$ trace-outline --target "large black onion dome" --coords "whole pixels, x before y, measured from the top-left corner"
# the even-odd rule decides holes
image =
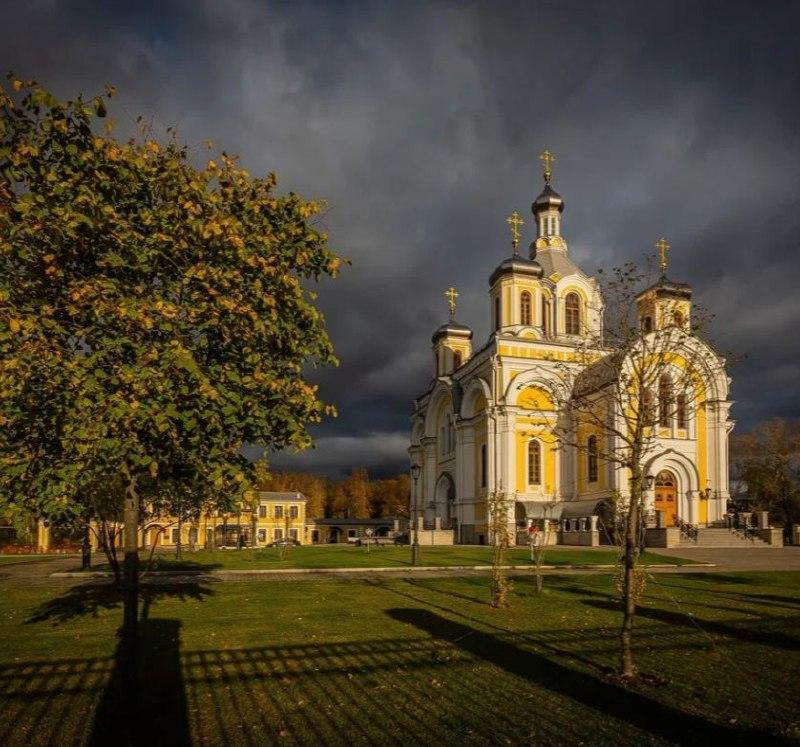
[[[543,273],[543,269],[539,263],[533,259],[526,259],[517,255],[506,259],[494,270],[489,280],[490,287],[494,285],[497,279],[504,275],[511,274],[519,274],[532,276],[538,278],[542,277]]]
[[[472,329],[454,320],[450,321],[440,326],[434,333],[432,337],[433,344],[442,337],[459,337],[467,339],[471,339],[473,335]]]

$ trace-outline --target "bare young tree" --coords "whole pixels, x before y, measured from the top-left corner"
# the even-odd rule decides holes
[[[620,637],[620,674],[627,679],[636,675],[632,649],[632,630],[638,600],[644,587],[644,576],[638,564],[645,530],[645,498],[651,476],[645,475],[647,462],[660,450],[659,440],[666,435],[674,417],[681,428],[703,402],[707,377],[719,375],[725,362],[696,336],[703,324],[696,309],[690,310],[691,289],[685,284],[669,281],[663,273],[659,280],[641,292],[644,276],[632,263],[613,269],[605,283],[605,328],[602,340],[597,335],[576,338],[570,362],[557,363],[562,390],[569,393],[562,405],[567,415],[554,429],[561,444],[573,448],[593,462],[593,468],[611,466],[616,475],[614,532],[620,549],[618,583],[624,611]]]
[[[507,552],[510,542],[508,522],[509,504],[509,499],[501,486],[500,490],[490,492],[488,499],[488,505],[492,546],[492,566],[490,576],[491,607],[502,608],[509,606],[507,598],[512,587],[506,571],[506,562]]]

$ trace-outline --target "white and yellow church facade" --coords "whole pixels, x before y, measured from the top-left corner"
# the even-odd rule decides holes
[[[618,352],[603,345],[604,304],[599,283],[574,264],[560,229],[564,202],[551,185],[550,154],[545,151],[545,187],[532,204],[536,235],[527,258],[518,255],[520,216],[511,215],[513,255],[500,263],[489,277],[489,310],[492,330],[486,343],[475,351],[471,329],[455,320],[455,290],[449,289],[450,320],[437,329],[432,338],[435,375],[428,390],[414,402],[409,453],[413,473],[419,473],[412,494],[412,516],[416,510],[426,526],[452,529],[455,543],[490,543],[489,515],[492,496],[504,496],[511,536],[524,537],[525,518],[553,516],[561,519],[581,517],[581,529],[597,528],[593,508],[608,499],[628,494],[629,471],[601,455],[610,452],[609,435],[586,423],[572,422],[569,386],[578,387],[589,360],[600,366]],[[692,395],[659,419],[657,433],[643,467],[648,478],[644,510],[666,527],[719,525],[726,515],[728,496],[728,436],[734,424],[730,419],[729,382],[722,359],[689,331],[684,337],[700,361]],[[663,327],[668,303],[674,322],[690,331],[691,288],[663,278],[637,295],[636,303],[644,329]],[[560,440],[557,433],[571,432],[574,439]]]

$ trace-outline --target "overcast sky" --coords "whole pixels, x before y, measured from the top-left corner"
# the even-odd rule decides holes
[[[571,2],[567,0],[471,3],[418,2],[366,3],[172,2],[28,1],[3,4],[0,50],[6,69],[37,79],[60,95],[94,94],[109,82],[120,90],[111,110],[123,132],[139,113],[176,128],[187,143],[212,139],[218,148],[238,153],[251,172],[277,171],[281,188],[330,202],[325,221],[334,248],[353,262],[337,281],[323,284],[320,300],[342,366],[319,374],[324,397],[338,407],[341,416],[317,429],[318,449],[281,463],[335,475],[362,464],[374,475],[402,472],[413,398],[427,389],[431,376],[430,334],[447,317],[443,291],[452,283],[461,293],[458,318],[473,327],[478,347],[489,335],[488,276],[509,252],[505,216],[515,208],[528,220],[525,245],[532,239],[529,205],[542,186],[538,154],[545,146],[556,154],[554,185],[566,200],[562,228],[573,258],[588,272],[643,257],[662,233],[672,244],[670,277],[693,284],[696,300],[716,313],[714,337],[721,348],[747,357],[732,368],[734,416],[742,430],[771,415],[800,416],[800,251],[800,2]]]

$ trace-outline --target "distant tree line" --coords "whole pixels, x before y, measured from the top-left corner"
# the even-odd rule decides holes
[[[731,442],[731,465],[734,484],[733,496],[740,501],[744,500],[750,510],[769,510],[771,523],[785,528],[785,537],[789,537],[791,525],[800,523],[800,420],[775,418],[761,423],[748,432],[733,435]]]
[[[268,471],[264,465],[259,465],[258,472],[259,476],[258,483],[260,489],[268,491],[296,491],[304,494],[308,499],[306,512],[308,517],[362,518],[409,517],[410,479],[408,475],[402,474],[397,477],[371,480],[365,468],[353,468],[349,475],[341,480],[330,480],[313,473],[286,471]]]

